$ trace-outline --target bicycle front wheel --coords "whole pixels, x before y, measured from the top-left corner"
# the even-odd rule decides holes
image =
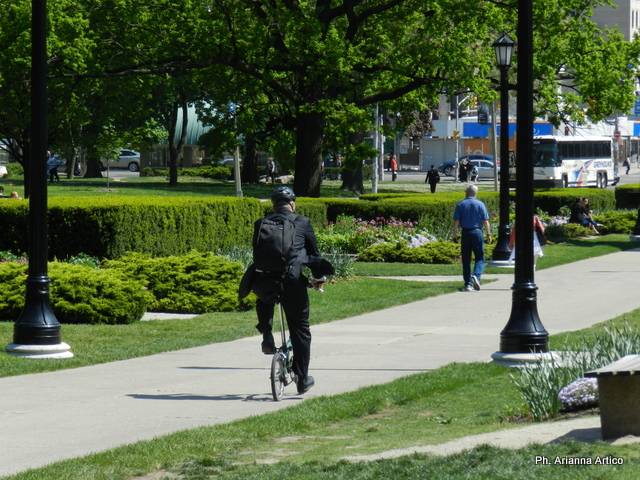
[[[280,352],[277,352],[273,357],[271,367],[271,383],[273,399],[279,402],[282,398],[286,381],[286,375],[283,357]]]

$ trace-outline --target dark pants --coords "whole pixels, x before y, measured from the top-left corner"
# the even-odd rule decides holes
[[[397,175],[396,170],[392,170],[392,181],[395,181],[397,179]]]
[[[463,278],[466,285],[472,285],[471,278],[471,260],[472,252],[475,259],[474,274],[480,282],[484,267],[485,260],[484,253],[484,238],[482,229],[463,229],[461,240],[461,257],[463,268]]]
[[[309,323],[309,299],[307,289],[307,279],[303,277],[297,283],[287,283],[283,284],[282,303],[283,309],[286,317],[293,348],[294,356],[292,369],[296,376],[305,378],[308,373],[310,358],[311,335]],[[272,330],[275,307],[275,303],[268,303],[259,299],[255,302],[258,319],[257,329],[263,334]]]
[[[437,183],[434,182],[429,184],[430,186],[431,193],[435,193],[436,191],[436,189]]]
[[[57,181],[61,181],[60,180],[57,170],[57,167],[53,167],[49,172],[50,181],[52,182],[54,181],[54,177]]]

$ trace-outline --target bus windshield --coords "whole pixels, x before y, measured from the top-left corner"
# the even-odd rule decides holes
[[[562,162],[558,161],[557,144],[555,143],[540,143],[534,142],[533,148],[534,162],[534,166],[539,167],[546,167],[558,165]]]

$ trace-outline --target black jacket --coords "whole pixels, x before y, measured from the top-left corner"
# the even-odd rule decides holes
[[[285,208],[277,210],[276,214],[288,216],[294,221],[296,228],[296,232],[293,245],[293,249],[297,252],[297,256],[283,280],[288,282],[295,283],[303,281],[306,283],[306,279],[302,273],[304,266],[308,266],[314,278],[321,278],[322,276],[334,274],[334,269],[331,263],[321,256],[317,246],[317,242],[313,228],[309,217],[297,215]],[[245,273],[240,283],[239,292],[239,296],[241,299],[247,296],[251,290],[255,279],[255,268],[252,264]]]

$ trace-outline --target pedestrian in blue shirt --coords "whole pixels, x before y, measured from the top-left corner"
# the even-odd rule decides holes
[[[482,229],[486,230],[487,243],[491,244],[491,238],[488,212],[484,203],[476,198],[478,190],[477,185],[469,184],[466,189],[466,198],[457,204],[454,212],[453,233],[452,239],[454,243],[458,243],[458,227],[462,229],[461,244],[461,253],[463,269],[464,291],[480,290],[481,277],[484,269],[484,239]],[[472,252],[475,259],[473,274],[471,274],[471,258]]]

